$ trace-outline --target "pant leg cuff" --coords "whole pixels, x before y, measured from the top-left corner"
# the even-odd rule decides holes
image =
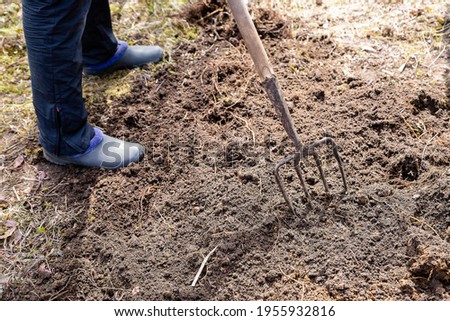
[[[103,133],[100,129],[96,128],[94,128],[94,137],[91,139],[90,144],[88,148],[85,152],[71,156],[69,157],[72,158],[77,158],[82,156],[85,155],[90,152],[94,149],[102,142],[103,138]]]
[[[116,63],[122,58],[126,51],[128,47],[128,44],[124,41],[118,41],[118,46],[116,52],[111,58],[104,62],[100,64],[94,65],[89,65],[85,66],[85,69],[89,72],[101,72],[101,71],[110,67]]]

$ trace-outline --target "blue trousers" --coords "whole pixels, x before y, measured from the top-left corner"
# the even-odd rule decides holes
[[[23,24],[31,76],[33,100],[39,131],[39,142],[45,150],[56,155],[67,156],[83,153],[89,147],[91,138],[95,135],[93,129],[87,121],[87,113],[82,95],[82,72],[83,64],[94,65],[102,63],[114,55],[117,49],[117,40],[113,34],[108,0],[22,0],[23,10]]]

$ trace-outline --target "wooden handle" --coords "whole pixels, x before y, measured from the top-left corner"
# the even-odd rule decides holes
[[[272,77],[274,73],[268,58],[254,24],[247,9],[247,7],[243,0],[228,0],[229,5],[233,16],[238,26],[240,32],[245,42],[254,63],[257,71],[262,80]]]

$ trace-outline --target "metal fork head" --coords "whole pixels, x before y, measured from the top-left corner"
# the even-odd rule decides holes
[[[342,193],[345,194],[348,188],[342,160],[338,151],[338,147],[332,137],[325,137],[320,140],[306,145],[298,144],[295,154],[288,156],[276,165],[273,170],[276,182],[278,184],[279,188],[282,193],[285,200],[290,209],[294,214],[298,215],[293,203],[288,194],[280,174],[280,168],[293,160],[295,170],[303,188],[307,202],[311,205],[311,197],[307,187],[300,167],[300,163],[309,156],[313,157],[319,172],[324,188],[326,194],[330,195],[329,187],[325,177],[321,159],[316,150],[319,146],[327,144],[331,146],[334,157],[336,159],[339,169],[343,186]]]
[[[334,140],[330,137],[325,137],[313,143],[305,145],[301,143],[288,108],[285,101],[279,84],[274,74],[264,80],[262,84],[266,91],[276,111],[287,134],[295,147],[295,153],[287,157],[275,166],[274,171],[276,181],[281,191],[286,202],[293,213],[297,214],[292,202],[289,197],[279,172],[281,167],[293,160],[296,173],[299,178],[307,200],[310,205],[311,198],[305,183],[299,163],[309,156],[313,156],[326,192],[329,195],[329,189],[322,166],[322,162],[316,150],[319,146],[327,144],[331,146],[333,154],[338,164],[343,184],[343,192],[347,192],[347,186],[346,179],[343,167],[343,163],[338,151],[338,148]]]

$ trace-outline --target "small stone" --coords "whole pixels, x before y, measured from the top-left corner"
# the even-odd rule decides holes
[[[369,199],[367,195],[366,195],[360,194],[362,195],[357,195],[356,198],[357,203],[361,205],[366,205],[369,201]]]
[[[371,239],[376,242],[379,242],[381,239],[382,238],[380,233],[379,232],[375,232],[371,235]]]
[[[270,270],[265,276],[265,281],[271,283],[275,281],[280,278],[282,274],[278,271],[274,270]]]
[[[315,270],[312,270],[308,272],[308,276],[311,280],[311,278],[315,278],[319,276],[319,272]]]
[[[420,198],[420,194],[415,194],[411,197],[415,200],[418,200]]]
[[[344,283],[338,283],[335,285],[335,289],[341,291],[348,289],[348,285]]]
[[[377,196],[384,197],[391,196],[393,193],[392,189],[378,189],[376,192]]]
[[[249,183],[247,182],[258,183],[260,182],[260,178],[255,174],[251,172],[244,172],[238,171],[237,174],[238,176],[244,184]]]

